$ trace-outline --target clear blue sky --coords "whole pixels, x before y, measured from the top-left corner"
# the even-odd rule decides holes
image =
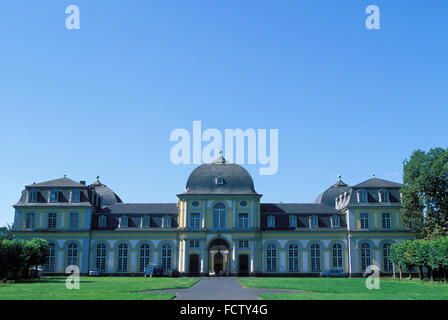
[[[201,120],[204,128],[252,128],[279,129],[279,170],[275,176],[259,176],[258,165],[245,166],[253,175],[257,192],[264,194],[262,201],[312,202],[319,193],[335,182],[340,172],[347,183],[354,184],[370,178],[372,171],[378,177],[401,182],[403,161],[414,150],[447,145],[448,81],[447,1],[363,1],[359,0],[341,1],[294,0],[270,1],[213,0],[91,1],[29,1],[16,0],[0,2],[0,151],[0,226],[13,221],[13,204],[17,202],[24,185],[61,177],[65,174],[71,179],[93,181],[97,175],[127,202],[176,202],[176,195],[184,190],[186,180],[194,165],[174,166],[169,159],[171,130],[178,128],[191,129],[193,120]],[[79,5],[81,13],[81,30],[69,31],[65,28],[65,7],[71,4]],[[381,30],[366,30],[364,9],[370,4],[377,4],[381,10]]]

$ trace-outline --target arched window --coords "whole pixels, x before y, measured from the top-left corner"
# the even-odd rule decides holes
[[[67,248],[67,266],[74,265],[78,265],[78,248],[76,243],[70,243]]]
[[[50,242],[49,247],[48,256],[47,256],[45,264],[45,271],[48,272],[54,272],[55,270],[55,252],[56,254],[55,248],[55,244],[51,243]]]
[[[101,228],[106,228],[107,222],[107,217],[103,215],[102,214],[99,218],[98,223],[98,227]]]
[[[225,205],[221,203],[217,203],[213,208],[213,228],[216,229],[223,229],[225,228],[226,210]]]
[[[126,216],[122,216],[120,220],[120,227],[128,227],[128,217]]]
[[[150,264],[151,251],[150,253],[150,245],[146,243],[140,245],[139,267],[139,271],[144,273],[144,269]]]
[[[98,244],[96,248],[96,252],[95,267],[98,271],[103,272],[107,271],[106,270],[106,246],[103,244]]]
[[[311,250],[310,254],[311,260],[311,272],[320,272],[321,270],[321,254],[320,245],[318,244],[312,244],[310,250]]]
[[[361,272],[365,272],[367,267],[371,265],[371,251],[370,246],[368,243],[364,243],[362,244],[361,245]]]
[[[266,254],[266,271],[269,272],[277,272],[277,249],[275,245],[275,244],[270,243],[267,247]]]
[[[125,244],[120,244],[118,248],[118,257],[117,272],[127,272],[128,268],[128,246]]]
[[[289,272],[298,272],[299,270],[299,249],[297,244],[290,244],[288,248],[288,254],[289,268]]]
[[[333,269],[342,269],[343,267],[343,260],[342,245],[337,243],[332,245],[332,265]]]
[[[268,216],[267,221],[267,226],[270,228],[274,228],[275,226],[275,217],[271,215],[272,216]]]
[[[150,216],[145,215],[144,217],[143,215],[142,222],[142,227],[146,228],[149,227],[150,227]]]
[[[161,253],[162,261],[162,270],[165,271],[170,270],[172,267],[172,249],[170,244],[164,244],[162,247],[162,255]]]
[[[383,269],[385,272],[389,272],[393,271],[393,264],[391,260],[390,259],[390,253],[391,243],[384,243],[383,246]]]

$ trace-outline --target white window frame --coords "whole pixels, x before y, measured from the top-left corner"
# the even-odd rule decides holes
[[[358,193],[358,202],[361,203],[368,203],[368,194],[366,190],[359,190]]]
[[[71,202],[74,203],[79,203],[80,201],[80,196],[81,192],[78,190],[72,190],[71,193]]]
[[[390,202],[390,192],[387,190],[382,190],[379,192],[380,198],[380,202]]]
[[[267,227],[270,228],[275,228],[275,216],[271,215],[267,217]]]
[[[106,261],[107,249],[105,244],[101,243],[99,245],[98,243],[95,249],[95,268],[99,270],[97,271],[104,272],[106,271]]]
[[[142,217],[141,226],[143,228],[149,228],[151,224],[151,217],[149,215],[145,215]]]
[[[277,272],[277,247],[275,244],[271,243],[267,245],[266,250],[266,272]]]
[[[150,244],[146,243],[142,243],[139,247],[139,272],[144,272],[144,269],[151,264],[151,248]]]
[[[241,249],[248,249],[249,247],[249,240],[246,240],[242,239],[244,240],[239,240],[238,243],[238,248]]]
[[[190,228],[193,230],[199,230],[201,227],[201,214],[197,212],[194,212],[190,213]]]
[[[341,224],[341,220],[340,216],[335,215],[331,217],[331,227],[334,228],[339,228]]]
[[[370,214],[366,212],[363,212],[359,214],[360,225],[360,229],[365,230],[369,230],[370,228]],[[365,228],[365,221],[367,221],[367,225]],[[366,217],[366,219],[363,219],[363,217]]]
[[[227,228],[226,227],[226,220],[227,212],[226,207],[223,203],[219,202],[214,205],[212,211],[212,226],[214,230],[218,230]]]
[[[343,248],[341,244],[339,243],[334,243],[332,246],[331,250],[332,260],[332,269],[343,270]]]
[[[238,216],[238,229],[240,229],[244,230],[249,228],[249,214],[247,213],[239,213]]]
[[[125,215],[124,215],[120,217],[120,223],[119,227],[122,228],[127,228],[129,224],[129,220],[127,216]]]
[[[117,257],[117,272],[128,272],[128,261],[129,249],[127,244],[123,243],[120,243],[117,249],[118,250]]]
[[[289,215],[289,227],[296,228],[297,228],[298,224],[298,220],[296,215]]]
[[[294,243],[291,243],[288,247],[288,271],[291,272],[299,272],[299,262],[300,252],[298,244]]]
[[[169,215],[165,215],[162,220],[162,227],[164,228],[168,228],[172,227],[172,217]]]
[[[392,214],[389,212],[382,212],[381,215],[381,223],[382,229],[392,229]],[[387,220],[386,218],[385,220],[385,216],[388,216]]]
[[[57,213],[55,212],[51,212],[47,213],[47,228],[50,229],[56,229],[57,227]],[[51,221],[51,226],[50,224]]]
[[[49,191],[49,202],[52,203],[58,203],[59,201],[59,191],[57,190],[53,190]],[[55,198],[52,196],[55,195]]]
[[[319,220],[317,216],[313,215],[314,216],[310,216],[309,221],[310,228],[314,229],[318,228],[319,224]]]

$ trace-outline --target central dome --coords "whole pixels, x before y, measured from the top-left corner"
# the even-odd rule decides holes
[[[241,166],[227,161],[221,155],[214,161],[200,166],[193,170],[187,181],[186,188],[184,194],[256,194],[252,178],[248,171]]]

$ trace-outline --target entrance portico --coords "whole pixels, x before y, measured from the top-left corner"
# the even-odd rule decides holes
[[[217,274],[222,271],[229,273],[231,272],[231,264],[229,251],[229,247],[227,243],[224,239],[219,238],[214,240],[210,243],[209,250],[209,267],[208,265],[209,270],[214,270]]]

